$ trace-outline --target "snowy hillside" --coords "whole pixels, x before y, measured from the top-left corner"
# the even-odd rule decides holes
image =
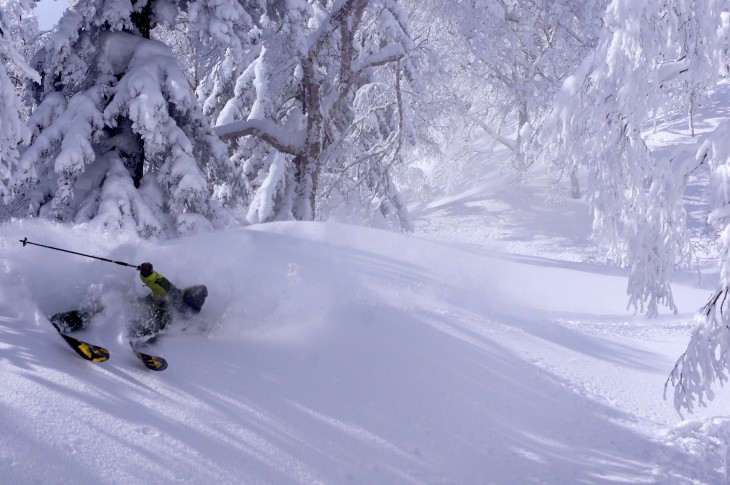
[[[625,278],[598,265],[522,256],[357,227],[310,223],[270,224],[153,244],[42,223],[18,222],[0,228],[2,259],[0,314],[0,416],[4,431],[0,436],[0,471],[5,483],[73,483],[81,477],[100,483],[452,483],[724,483],[729,426],[721,419],[684,422],[662,397],[662,386],[690,331],[691,312],[707,291],[678,286],[677,301],[689,313],[648,321],[625,313]],[[18,240],[26,236],[32,241],[136,263],[149,260],[176,284],[206,283],[212,293],[200,317],[212,327],[170,330],[153,348],[171,364],[162,374],[148,371],[131,355],[123,336],[128,300],[144,293],[133,269],[35,247],[22,247]],[[112,358],[98,365],[79,359],[59,338],[43,316],[97,300],[104,308],[80,337],[109,348]],[[730,403],[730,396],[720,394],[706,415],[719,415]]]
[[[97,232],[89,226],[64,226],[36,220],[16,221],[0,226],[0,475],[3,483],[76,483],[80,477],[100,483],[423,484],[604,483],[727,484],[730,424],[724,414],[730,403],[730,393],[723,389],[699,414],[681,417],[663,396],[664,384],[692,329],[692,315],[718,281],[709,248],[695,247],[701,278],[694,269],[677,276],[674,291],[680,314],[649,320],[626,311],[626,273],[604,263],[590,239],[590,215],[583,201],[548,204],[540,180],[517,187],[493,165],[459,193],[413,208],[415,235],[324,223],[274,223],[159,242]],[[179,322],[150,348],[171,364],[162,374],[146,370],[128,348],[125,335],[133,301],[147,292],[133,269],[19,243],[23,239],[136,264],[148,261],[178,286],[204,282],[211,292],[205,307],[195,321]],[[81,359],[60,339],[45,317],[81,306],[101,310],[78,337],[109,348],[111,360],[96,365]],[[648,139],[658,156],[687,150],[693,140],[681,134],[680,121],[667,121]],[[687,200],[690,230],[701,243],[707,209],[699,195],[708,175],[700,170],[692,175]],[[705,110],[697,132],[706,132],[727,115],[718,102]],[[730,99],[724,83],[715,96]]]

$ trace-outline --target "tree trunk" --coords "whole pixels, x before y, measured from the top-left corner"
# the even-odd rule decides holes
[[[130,16],[131,19],[138,31],[140,35],[146,39],[150,39],[150,35],[152,26],[151,4],[152,0],[146,0],[144,7],[139,11],[132,12]],[[133,0],[131,5],[136,6],[139,2],[144,0]]]
[[[581,199],[581,193],[579,181],[576,172],[575,168],[570,174],[571,188],[571,197],[574,199]]]
[[[689,96],[688,111],[688,124],[690,136],[694,137],[695,133],[693,120],[694,110],[694,103],[695,95],[693,91]]]
[[[524,175],[527,170],[527,163],[522,145],[522,129],[527,124],[528,120],[527,107],[525,103],[521,103],[518,113],[518,120],[516,140],[514,151],[515,159],[515,167],[520,175]]]
[[[126,164],[130,170],[135,188],[139,189],[144,173],[144,164],[146,156],[145,153],[144,142],[139,134],[133,133],[135,139],[139,148],[139,153],[135,154],[128,154]],[[147,0],[143,8],[139,11],[132,12],[130,17],[141,36],[146,39],[150,39],[150,35],[152,27],[151,12],[151,4],[152,0]],[[132,4],[135,6],[141,1],[145,0],[133,0]]]
[[[320,84],[317,80],[317,74],[314,62],[314,53],[302,63],[303,72],[304,102],[304,110],[307,120],[306,137],[303,155],[295,157],[299,201],[297,201],[295,217],[299,220],[315,220],[316,197],[320,166],[320,158],[322,146],[321,134],[323,121],[320,109]]]

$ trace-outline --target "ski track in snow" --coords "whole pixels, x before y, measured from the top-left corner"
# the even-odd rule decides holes
[[[0,473],[3,483],[77,483],[81,478],[99,483],[271,483],[444,484],[580,483],[727,484],[729,392],[718,388],[716,399],[685,420],[662,395],[664,382],[692,332],[692,311],[703,304],[715,277],[710,251],[697,256],[703,279],[693,271],[678,275],[675,296],[682,313],[648,320],[625,310],[626,273],[604,263],[589,241],[590,217],[583,202],[546,203],[537,180],[516,190],[498,176],[489,181],[414,210],[417,233],[408,236],[358,227],[312,223],[276,223],[162,242],[146,242],[38,221],[15,221],[0,227]],[[130,302],[145,293],[133,270],[39,248],[23,247],[16,241],[26,236],[32,241],[136,263],[147,260],[179,286],[205,282],[211,293],[201,316],[162,335],[152,348],[171,363],[163,373],[147,372],[127,348],[124,326],[131,317]],[[111,360],[96,365],[77,358],[44,317],[82,304],[103,308],[78,337],[109,348]],[[695,175],[687,197],[694,236],[703,232],[702,173]],[[669,121],[651,141],[659,154],[685,141]]]

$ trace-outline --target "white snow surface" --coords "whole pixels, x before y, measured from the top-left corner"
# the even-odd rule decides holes
[[[689,286],[677,286],[677,301],[688,313],[651,320],[626,314],[624,277],[600,265],[513,254],[364,228],[318,223],[276,223],[158,243],[123,241],[111,236],[40,222],[17,222],[0,228],[0,421],[0,473],[6,483],[73,483],[83,476],[97,483],[564,483],[725,483],[729,421],[720,417],[730,401],[722,390],[703,415],[684,422],[662,396],[662,387],[691,330],[691,309],[703,302],[708,291]],[[18,240],[26,236],[32,241],[136,263],[148,260],[177,284],[206,283],[211,294],[198,320],[211,324],[206,330],[177,323],[152,349],[169,360],[170,367],[162,373],[149,372],[133,357],[125,341],[126,302],[144,291],[133,269],[31,246],[22,247]],[[78,337],[108,347],[112,358],[96,365],[76,357],[44,317],[94,301],[105,307]]]
[[[709,264],[701,264],[702,278],[694,271],[679,274],[673,290],[680,312],[649,320],[626,311],[626,272],[601,262],[589,239],[590,217],[584,202],[547,203],[539,181],[516,188],[496,172],[479,177],[459,194],[413,209],[416,234],[407,235],[331,223],[271,223],[165,241],[146,241],[100,232],[85,224],[72,227],[41,221],[13,221],[0,228],[0,483],[93,483],[368,484],[719,484],[728,483],[730,393],[720,387],[714,400],[694,415],[680,416],[663,396],[663,385],[690,337],[693,312],[704,303],[718,277]],[[165,372],[150,372],[132,355],[125,337],[131,302],[146,293],[134,269],[39,247],[20,245],[22,239],[136,264],[148,261],[178,286],[205,283],[211,293],[201,314],[189,322],[179,321],[149,349],[170,362]],[[111,360],[95,364],[80,359],[61,339],[45,317],[57,312],[94,305],[102,309],[77,337],[109,348]],[[654,137],[662,150],[687,141],[678,134],[680,123],[667,122]],[[702,207],[689,201],[691,223],[700,232]]]

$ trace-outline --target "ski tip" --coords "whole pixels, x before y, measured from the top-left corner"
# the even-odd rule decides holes
[[[105,348],[79,340],[61,333],[61,337],[65,340],[78,355],[87,360],[97,363],[106,361],[109,359],[110,355],[109,351]]]
[[[98,354],[89,358],[88,360],[89,360],[96,363],[103,362],[109,360],[109,353],[107,352],[102,354]]]
[[[155,371],[161,371],[166,370],[168,366],[167,362],[164,358],[143,353],[135,351],[135,353],[145,366],[147,369]]]
[[[135,354],[137,356],[147,369],[155,371],[162,371],[168,368],[168,362],[164,358],[139,351],[136,345],[139,342],[130,341],[130,346]]]

